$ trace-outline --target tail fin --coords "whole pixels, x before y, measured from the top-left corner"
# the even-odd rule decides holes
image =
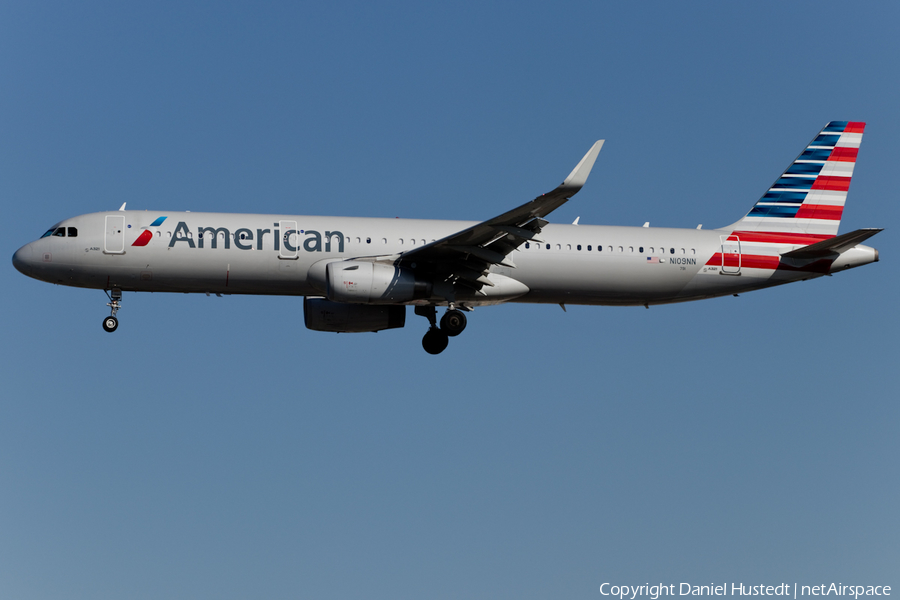
[[[863,122],[832,121],[825,127],[770,188],[743,219],[732,225],[729,229],[745,231],[813,234],[832,237],[837,234],[858,151],[865,126]]]

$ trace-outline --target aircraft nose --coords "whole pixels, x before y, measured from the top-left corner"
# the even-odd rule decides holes
[[[17,270],[22,273],[30,276],[34,264],[34,260],[33,256],[34,252],[31,244],[27,244],[16,251],[12,258],[12,263]]]

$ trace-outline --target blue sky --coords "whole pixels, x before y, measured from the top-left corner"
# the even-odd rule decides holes
[[[654,308],[511,306],[479,309],[442,356],[427,356],[419,345],[426,321],[410,315],[405,330],[336,336],[305,330],[300,299],[127,294],[116,334],[101,331],[106,299],[100,291],[60,288],[25,278],[7,260],[2,277],[0,440],[0,598],[599,598],[600,583],[695,582],[899,585],[898,296],[896,183],[900,42],[895,32],[900,10],[893,3],[454,3],[308,3],[4,3],[0,9],[0,181],[6,257],[64,217],[119,208],[311,214],[486,220],[555,187],[596,139],[607,140],[585,190],[551,216],[554,222],[718,228],[739,219],[828,120],[868,122],[841,229],[885,227],[873,240],[882,262],[836,276],[725,299]]]

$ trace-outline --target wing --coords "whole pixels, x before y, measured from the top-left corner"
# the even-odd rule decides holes
[[[436,281],[446,281],[479,291],[484,286],[494,286],[486,276],[491,265],[514,266],[509,254],[527,241],[539,241],[540,230],[548,223],[543,218],[562,205],[583,187],[605,140],[600,140],[594,144],[569,175],[557,188],[503,214],[401,255],[398,264],[411,268],[418,274]]]

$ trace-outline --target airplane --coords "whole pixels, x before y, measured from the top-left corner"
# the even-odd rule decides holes
[[[878,261],[878,251],[861,243],[883,229],[862,229],[837,235],[865,123],[831,121],[815,137],[742,219],[719,229],[604,226],[550,224],[545,218],[583,188],[604,141],[597,141],[558,188],[484,222],[370,218],[126,210],[93,213],[63,220],[15,252],[11,261],[21,273],[45,282],[106,291],[111,314],[103,320],[104,331],[115,332],[124,291],[304,296],[304,324],[311,330],[331,332],[373,332],[405,326],[407,305],[430,322],[421,344],[429,354],[440,354],[467,326],[466,314],[478,307],[513,302],[571,305],[657,305],[730,295],[823,276]],[[447,307],[438,323],[437,308]]]

